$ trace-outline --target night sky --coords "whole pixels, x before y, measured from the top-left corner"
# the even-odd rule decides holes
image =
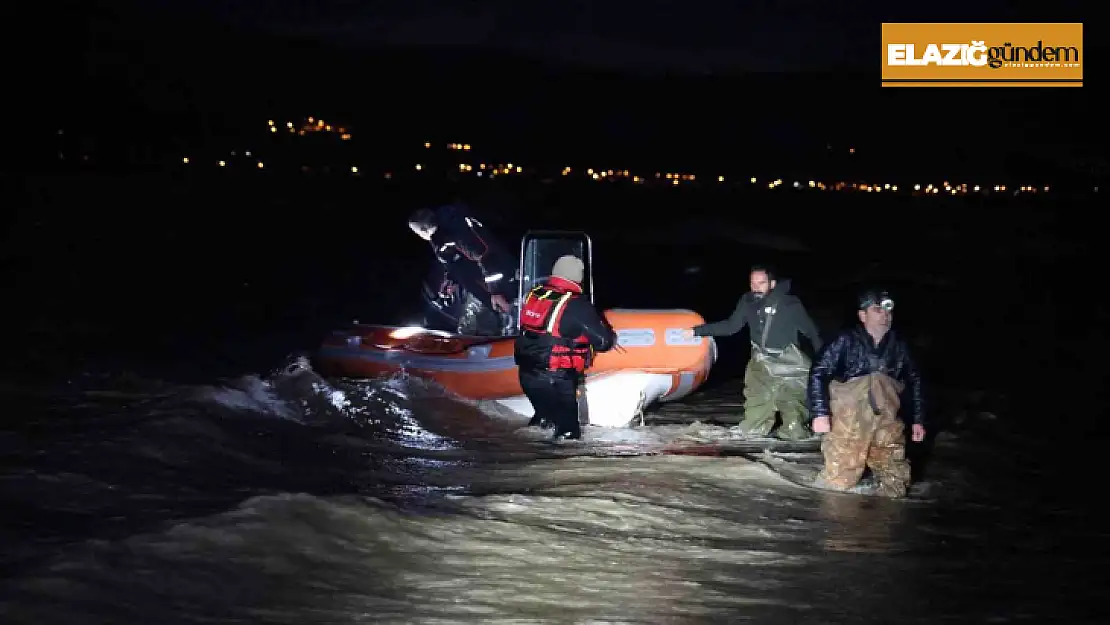
[[[517,137],[526,126],[549,141],[578,142],[571,130],[598,140],[600,131],[622,146],[635,139],[665,145],[664,137],[733,146],[733,137],[777,146],[855,143],[877,146],[913,137],[921,154],[930,142],[947,152],[955,138],[968,145],[966,153],[1011,149],[1085,163],[1101,148],[1106,122],[1099,94],[1100,38],[1089,25],[1085,42],[1090,84],[1083,89],[887,90],[879,88],[879,34],[882,21],[1082,21],[1081,1],[982,0],[974,3],[941,2],[906,10],[877,0],[703,1],[615,0],[589,3],[578,0],[485,1],[411,0],[404,2],[323,0],[56,0],[72,17],[68,21],[53,3],[21,7],[38,15],[12,22],[41,40],[58,40],[14,67],[31,117],[43,117],[43,128],[59,123],[123,137],[112,115],[167,115],[180,133],[231,132],[247,119],[310,110],[363,124],[389,114],[398,133],[465,130],[488,139],[499,132]],[[722,80],[653,81],[573,72],[582,67],[638,75],[718,75]],[[447,84],[456,102],[452,115],[443,115],[439,95]],[[747,73],[778,73],[765,83],[733,79]],[[534,57],[570,67],[548,68],[518,57]],[[821,80],[794,72],[826,72]],[[29,123],[27,141],[40,144]],[[489,52],[505,53],[500,67]],[[140,124],[127,132],[146,137]]]
[[[665,71],[679,73],[793,71],[878,68],[876,45],[881,21],[1082,21],[1081,2],[1030,2],[1023,0],[980,0],[973,3],[944,1],[907,9],[876,0],[827,1],[811,0],[749,1],[703,0],[683,2],[652,0],[607,0],[601,3],[578,0],[481,1],[411,0],[404,2],[357,2],[353,0],[240,0],[153,0],[166,7],[185,8],[197,15],[208,14],[229,24],[246,25],[273,32],[309,36],[344,46],[367,46],[387,44],[481,47],[538,55],[546,59],[640,73]]]

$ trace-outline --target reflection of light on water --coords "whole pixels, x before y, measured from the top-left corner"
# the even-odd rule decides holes
[[[389,390],[399,398],[405,400],[409,399],[409,395],[405,391],[404,386],[408,378],[408,376],[404,374],[398,374],[386,380],[385,385]]]
[[[467,486],[437,486],[415,485],[402,485],[394,488],[393,490],[396,494],[405,495],[411,495],[448,494],[462,494],[466,492]]]
[[[336,389],[320,381],[313,383],[313,389],[316,393],[325,397],[332,406],[342,411],[346,411],[350,409],[352,405],[351,401],[342,390]]]
[[[850,494],[830,493],[821,495],[819,502],[820,517],[833,525],[820,543],[825,551],[851,553],[895,553],[907,549],[897,538],[898,528],[903,524],[906,513],[906,502],[878,500],[874,497],[862,497]]]
[[[433,468],[437,469],[446,468],[453,468],[457,466],[459,462],[434,459],[430,458],[411,457],[406,459],[405,460],[405,464],[418,466],[424,468]]]
[[[401,422],[400,431],[402,444],[409,447],[426,450],[440,450],[457,448],[457,444],[453,440],[433,433],[423,428],[417,420],[413,418],[410,410],[398,407],[395,413]]]

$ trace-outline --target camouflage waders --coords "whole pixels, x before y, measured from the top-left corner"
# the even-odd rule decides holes
[[[791,440],[805,439],[811,436],[806,424],[809,420],[805,397],[811,361],[797,346],[792,344],[781,350],[763,349],[753,343],[751,357],[746,369],[744,381],[744,417],[738,427],[746,436],[767,437],[775,427],[777,412],[781,414],[782,422],[776,433],[781,438]]]
[[[824,466],[817,479],[817,485],[838,490],[849,490],[857,485],[866,466],[871,469],[878,484],[878,494],[889,497],[899,498],[905,496],[910,482],[910,466],[906,456],[904,432],[905,426],[898,416],[903,385],[885,374],[874,373],[852,379],[844,383],[834,381],[830,383],[830,413],[831,429],[822,442]]]

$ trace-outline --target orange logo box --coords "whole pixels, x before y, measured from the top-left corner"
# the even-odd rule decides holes
[[[1081,87],[1083,83],[1083,28],[1081,23],[983,23],[883,23],[882,28],[882,87],[973,87],[992,86],[1021,87]]]

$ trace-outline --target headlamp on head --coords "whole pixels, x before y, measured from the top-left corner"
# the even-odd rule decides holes
[[[893,311],[895,302],[886,291],[868,291],[861,296],[859,300],[859,310],[865,310],[876,305],[888,313]]]

